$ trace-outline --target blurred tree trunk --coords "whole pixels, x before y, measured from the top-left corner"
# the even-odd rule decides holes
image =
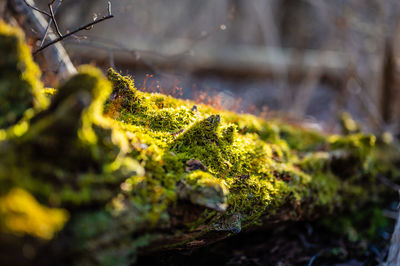
[[[400,213],[399,211],[397,221],[394,232],[392,236],[391,244],[387,261],[384,265],[387,266],[393,266],[400,265]]]

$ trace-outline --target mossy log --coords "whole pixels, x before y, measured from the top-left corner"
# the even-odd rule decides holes
[[[327,135],[277,121],[267,121],[251,115],[230,112],[160,94],[154,94],[137,91],[131,77],[123,77],[111,68],[105,78],[100,70],[87,66],[81,67],[79,73],[54,90],[44,89],[39,80],[40,74],[29,53],[20,31],[0,22],[0,102],[5,104],[0,105],[0,260],[3,265],[24,264],[52,265],[60,263],[82,265],[128,265],[134,262],[137,254],[170,249],[193,249],[247,230],[255,229],[278,222],[310,219],[370,202],[377,198],[377,191],[367,184],[372,180],[376,169],[373,156],[375,137],[358,133],[344,136]]]

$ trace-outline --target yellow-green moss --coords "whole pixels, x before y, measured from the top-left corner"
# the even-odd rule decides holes
[[[217,178],[206,172],[199,170],[195,170],[187,175],[182,183],[178,185],[178,194],[181,199],[187,199],[194,204],[207,207],[219,211],[225,211],[227,207],[227,197],[229,193],[227,186],[224,180]]]
[[[22,187],[55,203],[60,204],[66,203],[73,204],[80,204],[111,199],[113,195],[112,187],[117,189],[122,181],[133,174],[143,174],[143,169],[134,159],[125,157],[129,147],[129,141],[125,131],[121,131],[117,122],[102,116],[103,104],[111,91],[111,86],[99,70],[88,66],[80,68],[80,72],[60,87],[49,108],[38,114],[27,124],[26,133],[9,139],[7,146],[6,158],[0,166],[0,178],[6,185],[1,188],[3,193],[14,186]]]
[[[45,107],[47,103],[45,96],[41,93],[42,85],[39,79],[41,74],[37,65],[33,62],[31,54],[28,47],[25,43],[25,40],[22,31],[17,28],[9,26],[0,19],[0,128],[5,128],[13,124],[22,118],[25,111],[29,108],[34,108],[41,109]]]
[[[343,134],[347,135],[350,134],[355,134],[360,133],[362,132],[361,127],[351,116],[349,113],[345,112],[344,112],[340,114],[340,123],[342,128]]]
[[[15,188],[6,195],[0,197],[0,229],[4,232],[10,232],[16,235],[23,235],[27,234],[33,236],[48,240],[53,238],[54,234],[61,230],[68,219],[69,215],[67,211],[63,209],[48,208],[38,203],[32,195],[23,189]]]
[[[224,111],[219,113],[207,106],[197,105],[197,111],[192,111],[193,103],[158,94],[143,93],[135,89],[130,78],[124,87],[120,82],[125,80],[114,71],[110,79],[115,78],[119,87],[129,88],[134,92],[136,104],[125,109],[116,98],[107,103],[107,108],[114,111],[112,117],[123,122],[125,128],[134,134],[135,150],[131,155],[139,160],[146,170],[145,180],[163,188],[165,195],[171,195],[167,201],[162,201],[167,205],[175,201],[178,189],[178,198],[190,199],[189,192],[198,193],[187,180],[192,176],[196,176],[200,181],[203,176],[210,176],[224,182],[227,192],[227,215],[240,214],[241,223],[246,226],[256,222],[262,215],[271,214],[289,202],[295,206],[299,206],[303,203],[308,205],[309,210],[323,205],[328,212],[341,205],[340,192],[340,181],[335,174],[341,174],[331,169],[339,157],[338,150],[344,150],[362,163],[367,163],[374,140],[365,135],[350,135],[346,137],[326,137],[322,134],[314,131],[292,126],[276,121],[266,121],[250,115],[241,115]],[[191,159],[197,159],[205,165],[208,173],[199,171],[185,174],[185,163]],[[369,170],[364,167],[357,167],[358,174]],[[200,195],[208,195],[199,186]],[[207,206],[206,204],[191,200],[192,203]],[[209,203],[210,208],[221,209]],[[328,149],[327,153],[320,151]]]
[[[145,143],[146,149],[137,148],[133,155],[149,170],[149,178],[158,180],[172,194],[176,193],[175,183],[191,176],[184,173],[185,162],[191,159],[199,160],[204,164],[212,176],[225,182],[229,191],[227,213],[241,213],[242,220],[252,223],[267,211],[272,212],[280,207],[283,203],[292,200],[294,205],[306,201],[314,201],[315,206],[332,204],[339,199],[336,197],[340,184],[331,169],[333,158],[337,158],[337,151],[343,149],[351,153],[358,161],[366,162],[370,149],[373,145],[373,139],[363,135],[351,135],[347,137],[326,137],[320,133],[302,128],[290,126],[281,122],[273,121],[268,122],[250,115],[240,115],[226,111],[218,113],[208,106],[198,105],[198,111],[191,111],[192,102],[174,99],[164,95],[145,93],[136,90],[131,79],[127,80],[125,85],[120,85],[125,79],[109,69],[109,78],[114,79],[113,83],[123,88],[130,88],[134,93],[137,104],[124,108],[116,98],[107,103],[108,108],[115,111],[113,117],[132,126],[126,126],[137,136],[141,136],[135,141]],[[317,151],[330,147],[333,153]]]
[[[251,115],[241,115],[227,111],[218,111],[209,106],[198,104],[193,108],[194,103],[159,94],[141,92],[136,89],[132,78],[122,76],[112,69],[107,72],[109,82],[98,69],[84,65],[78,73],[54,91],[49,108],[38,112],[31,109],[35,102],[21,105],[13,119],[0,123],[0,127],[8,126],[7,130],[0,130],[0,197],[4,198],[18,187],[36,198],[42,205],[68,209],[72,216],[66,232],[76,241],[72,249],[82,255],[84,264],[106,264],[118,257],[121,264],[133,261],[136,247],[146,245],[158,234],[152,234],[153,228],[166,229],[171,223],[171,210],[179,207],[182,201],[203,208],[203,214],[195,221],[190,221],[180,230],[192,232],[201,228],[200,234],[214,230],[235,233],[277,213],[283,208],[290,209],[285,219],[299,219],[302,215],[309,216],[316,207],[328,213],[338,208],[343,208],[355,194],[360,202],[368,202],[370,195],[362,195],[364,178],[369,178],[377,168],[371,155],[374,149],[375,137],[361,134],[349,134],[345,136],[326,136],[321,133],[276,121],[266,121]],[[24,89],[35,99],[42,99],[43,92],[32,62],[18,63],[7,69],[15,83],[28,84]],[[12,57],[29,52],[16,31],[2,23],[0,32],[7,32],[4,43],[14,42],[22,52],[12,46],[4,47]],[[9,93],[9,78],[0,73],[0,93]],[[17,66],[32,65],[29,78],[25,77]],[[25,224],[25,232],[40,237],[39,233]],[[144,232],[143,239],[135,236]],[[9,96],[1,94],[0,101]],[[194,162],[198,165],[193,168],[190,164]],[[7,107],[6,112],[15,112]]]

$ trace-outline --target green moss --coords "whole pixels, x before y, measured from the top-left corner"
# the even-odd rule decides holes
[[[120,101],[121,107],[133,111],[134,105],[138,100],[135,96],[136,89],[134,85],[134,80],[129,76],[124,77],[119,74],[114,70],[110,68],[107,72],[108,79],[112,82],[113,88],[111,96],[111,99]]]
[[[338,176],[345,179],[348,179],[352,177],[359,177],[363,172],[372,170],[372,159],[371,155],[374,147],[376,138],[372,135],[356,134],[343,136],[329,136],[330,147],[332,151],[331,154],[331,170]]]
[[[340,123],[342,128],[343,134],[347,135],[352,134],[357,134],[362,132],[361,127],[351,116],[349,113],[345,112],[344,112],[340,114]]]
[[[320,224],[328,230],[337,234],[353,242],[358,242],[367,240],[381,242],[382,232],[386,232],[392,227],[390,218],[384,215],[382,209],[372,205],[351,213],[342,213],[333,218],[333,217],[322,218]]]
[[[191,172],[185,177],[185,181],[179,184],[177,188],[180,199],[188,199],[192,203],[198,205],[203,206],[220,211],[225,211],[227,207],[227,197],[229,193],[227,186],[224,180],[215,177],[208,173],[198,170]]]
[[[53,238],[54,234],[61,230],[69,217],[67,210],[61,209],[49,208],[38,203],[34,197],[31,194],[24,190],[19,188],[15,188],[6,195],[0,198],[0,227],[1,231],[8,232],[18,236],[30,235],[47,240]]]
[[[138,149],[136,155],[149,172],[149,176],[163,186],[171,195],[175,195],[178,187],[178,197],[190,200],[190,193],[197,194],[193,184],[188,183],[187,178],[193,175],[201,180],[201,176],[208,176],[224,182],[227,190],[227,211],[229,215],[239,213],[244,226],[257,222],[259,218],[267,213],[273,213],[289,201],[294,205],[308,204],[311,209],[324,205],[328,211],[332,211],[342,203],[338,195],[341,186],[332,169],[339,150],[343,149],[357,157],[361,162],[366,163],[370,152],[369,145],[374,141],[363,135],[343,137],[326,137],[322,134],[314,131],[288,125],[278,121],[265,121],[250,115],[240,115],[225,111],[218,114],[210,107],[198,105],[198,112],[191,112],[191,102],[174,99],[164,95],[143,93],[135,90],[135,96],[143,106],[134,110],[122,108],[113,117],[131,125],[131,129],[139,137],[138,141],[150,146],[145,149]],[[185,174],[185,162],[194,158],[204,164],[209,173],[198,171]],[[207,206],[203,198],[202,202],[191,199],[192,203]],[[109,103],[109,108],[120,103],[116,100]],[[329,147],[333,152],[318,152]],[[208,204],[212,208],[219,210],[212,204]],[[366,171],[369,169],[363,168],[358,170]],[[209,200],[213,201],[213,197],[209,195]]]
[[[7,130],[0,130],[0,198],[17,187],[29,192],[43,205],[68,209],[72,219],[63,232],[72,238],[77,260],[84,264],[130,263],[134,260],[136,248],[150,244],[162,232],[176,222],[174,215],[183,203],[196,205],[200,212],[197,218],[182,221],[179,228],[183,232],[198,232],[189,239],[175,240],[175,243],[186,243],[212,231],[222,231],[229,235],[268,219],[285,210],[285,220],[294,220],[313,216],[315,210],[322,214],[345,208],[357,198],[359,204],[371,201],[371,194],[362,192],[371,191],[362,182],[378,169],[373,157],[375,137],[358,133],[345,136],[329,136],[297,126],[289,125],[281,121],[267,121],[248,114],[242,115],[226,111],[218,111],[209,106],[197,104],[197,112],[193,108],[194,102],[175,99],[166,95],[146,93],[136,90],[132,78],[122,76],[112,69],[108,70],[108,80],[95,67],[83,66],[78,73],[54,91],[50,106],[39,112],[34,100],[21,105],[17,112],[9,106],[3,110],[17,115],[0,123]],[[24,89],[31,98],[39,99],[44,95],[36,74],[24,81],[24,75],[15,67],[7,68],[15,82],[27,85]],[[5,41],[20,45],[22,39],[15,40],[14,31],[0,23],[0,30],[13,32],[5,37]],[[0,81],[7,85],[0,85],[0,91],[8,92],[9,79],[0,75]],[[20,53],[12,45],[4,48],[15,56]],[[26,53],[28,48],[21,43],[21,49]],[[9,96],[0,95],[0,101]],[[34,229],[27,233],[35,236]]]
[[[22,31],[16,28],[7,25],[0,19],[0,129],[5,128],[15,123],[21,119],[28,108],[33,108],[40,109],[44,108],[47,104],[46,98],[42,95],[41,91],[43,87],[39,79],[41,74],[39,68],[33,61],[29,49],[26,44]]]
[[[132,174],[137,173],[143,173],[142,167],[134,160],[125,156],[129,145],[127,135],[119,129],[118,123],[102,116],[103,104],[112,89],[109,82],[103,78],[99,70],[89,67],[81,67],[80,73],[61,86],[48,109],[41,112],[30,121],[26,133],[21,136],[11,137],[8,141],[7,158],[0,166],[1,171],[0,178],[6,185],[1,188],[4,192],[14,186],[22,187],[37,195],[55,203],[81,204],[85,202],[104,201],[111,199],[116,191],[110,190],[114,186],[117,190],[121,182]],[[59,153],[62,157],[53,157]],[[62,135],[62,141],[57,140]]]
[[[326,143],[326,139],[322,134],[312,130],[307,130],[303,128],[289,125],[281,124],[279,127],[279,132],[280,138],[287,142],[290,148],[295,150],[299,152],[304,151],[312,151],[317,149]]]

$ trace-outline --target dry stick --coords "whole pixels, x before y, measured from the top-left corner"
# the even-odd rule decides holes
[[[37,50],[33,52],[34,55],[50,46],[63,40],[69,37],[78,32],[87,29],[85,30],[91,29],[94,25],[103,21],[114,17],[111,12],[111,2],[108,2],[108,15],[100,19],[97,19],[92,22],[80,27],[77,29],[64,35],[60,32],[58,25],[55,18],[53,7],[53,5],[56,0],[52,0],[48,5],[50,12],[50,14],[37,8],[29,3],[25,0],[24,0],[25,4],[31,8],[49,17],[55,26],[56,30],[57,33],[59,37],[55,40],[51,41],[45,45],[41,45]],[[50,24],[50,22],[48,27],[49,29]],[[46,35],[47,33],[47,29],[45,34]],[[44,38],[45,40],[45,35]]]
[[[41,12],[38,12],[30,7],[34,5],[34,2],[31,0],[8,0],[9,7],[15,16],[20,17],[24,16],[25,20],[21,25],[25,30],[26,33],[35,38],[43,38],[42,34],[45,32],[48,25],[48,17]],[[48,67],[53,67],[59,66],[59,76],[61,79],[65,79],[77,73],[77,71],[61,43],[57,43],[44,51],[43,52],[44,58]],[[48,38],[52,40],[56,38],[56,34],[54,34],[50,31]],[[40,33],[40,36],[37,34]]]
[[[62,38],[62,35],[59,29],[57,22],[56,22],[54,13],[53,9],[53,5],[55,1],[56,0],[52,0],[52,2],[48,4],[48,5],[50,12],[51,17],[50,17],[56,29],[56,31],[60,38],[61,36]]]
[[[47,13],[48,12],[43,11],[27,2],[28,1],[24,0],[25,4],[36,11],[41,13],[42,14],[46,16],[51,17],[51,14]]]
[[[84,30],[93,26],[96,24],[108,19],[115,17],[111,14],[112,15],[108,15],[100,19],[98,19],[92,22],[82,26],[75,30],[66,34],[61,36],[54,40],[41,47],[32,53],[35,54],[36,54],[41,51],[52,45],[65,39],[75,34],[80,31]]]
[[[39,46],[40,49],[43,46],[46,39],[48,35],[52,21],[51,17],[48,21],[48,25],[47,26],[43,37]],[[58,0],[57,5],[54,10],[54,14],[56,14],[63,0]]]

